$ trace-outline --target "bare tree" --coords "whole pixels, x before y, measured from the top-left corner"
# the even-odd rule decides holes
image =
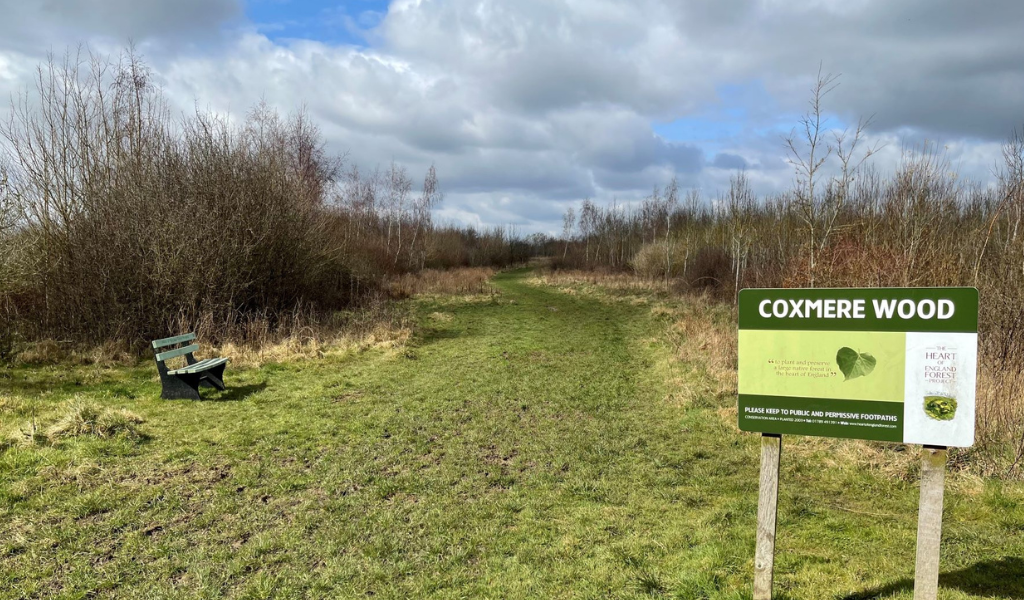
[[[838,86],[838,76],[830,73],[824,74],[820,66],[817,77],[812,88],[808,111],[800,118],[798,126],[784,140],[789,156],[789,161],[794,167],[796,180],[794,191],[797,209],[806,229],[807,236],[810,286],[814,286],[815,282],[817,250],[819,242],[820,210],[817,194],[817,188],[820,171],[834,149],[826,137],[826,127],[827,119],[824,114],[823,99]]]
[[[670,241],[672,233],[672,220],[675,212],[678,206],[678,183],[674,176],[665,191],[664,202],[665,223],[666,227],[665,234],[665,255],[666,259],[665,280],[667,283],[671,276],[672,270],[672,256],[673,254]]]
[[[0,297],[8,292],[13,282],[19,277],[14,263],[17,250],[16,234],[19,226],[25,224],[20,199],[12,188],[9,169],[4,161],[0,159]]]
[[[414,230],[409,252],[411,266],[416,265],[416,252],[419,252],[418,268],[423,268],[426,258],[426,250],[417,250],[417,240],[423,232],[429,231],[431,224],[431,211],[442,202],[444,196],[439,183],[435,167],[431,164],[425,177],[420,198],[414,204],[412,213]]]
[[[571,205],[563,216],[563,224],[562,233],[565,244],[563,252],[563,259],[566,258],[570,242],[573,236],[573,232],[575,225],[575,210]]]
[[[800,118],[797,128],[784,138],[790,164],[794,167],[796,180],[794,190],[795,204],[807,235],[808,277],[812,288],[819,278],[818,256],[824,251],[836,229],[839,217],[848,199],[858,173],[867,160],[881,148],[880,144],[864,148],[865,133],[872,119],[860,120],[852,133],[848,130],[830,131],[823,103],[826,96],[839,86],[840,75],[823,72],[820,65],[817,76],[812,88],[808,111]],[[823,177],[822,170],[831,156],[836,156],[839,173],[827,178],[824,191],[820,189]]]

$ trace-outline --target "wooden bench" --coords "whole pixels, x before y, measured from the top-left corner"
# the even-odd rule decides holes
[[[198,360],[193,356],[200,346],[194,342],[196,336],[194,332],[158,340],[152,342],[162,386],[161,399],[187,399],[200,400],[199,387],[204,386],[224,390],[223,375],[228,358],[212,358]],[[185,356],[186,365],[176,369],[167,369],[166,360]],[[172,348],[161,351],[162,348]]]

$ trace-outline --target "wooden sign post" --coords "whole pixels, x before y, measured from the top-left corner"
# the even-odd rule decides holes
[[[771,600],[772,593],[778,494],[782,436],[774,434],[763,434],[761,444],[761,466],[755,554],[754,589],[753,600]]]
[[[738,422],[740,430],[762,433],[760,482],[754,568],[754,600],[771,600],[772,592],[782,434],[791,434],[860,439],[924,445],[921,482],[914,600],[935,600],[937,594],[946,446],[969,447],[974,441],[977,352],[978,294],[975,288],[894,288],[818,289],[746,289],[739,293]]]
[[[915,573],[914,600],[937,600],[942,514],[943,510],[944,478],[947,455],[946,446],[926,446],[922,449],[922,461]]]

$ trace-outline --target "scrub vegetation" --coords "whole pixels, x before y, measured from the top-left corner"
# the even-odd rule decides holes
[[[365,173],[329,152],[317,125],[301,110],[284,117],[263,103],[234,118],[201,110],[179,117],[172,114],[145,64],[129,50],[118,62],[72,54],[40,66],[35,87],[14,99],[10,119],[0,123],[0,360],[8,359],[31,343],[49,340],[78,344],[85,350],[106,343],[137,353],[151,340],[195,330],[204,341],[254,346],[298,336],[334,337],[347,324],[334,319],[338,312],[385,301],[393,287],[405,294],[409,273],[458,267],[503,267],[526,259],[530,249],[509,227],[481,231],[433,223],[430,212],[444,200],[439,176],[432,166],[419,180],[397,163]]]
[[[414,331],[405,343],[248,365],[229,372],[229,391],[211,393],[206,402],[161,401],[152,363],[123,367],[99,364],[23,366],[3,369],[2,433],[16,436],[0,454],[0,597],[338,598],[750,598],[760,439],[735,427],[735,343],[730,306],[702,297],[677,297],[664,291],[597,286],[559,274],[513,271],[496,275],[491,293],[418,296],[401,304]],[[911,598],[917,498],[917,455],[899,446],[796,437],[785,444],[781,488],[776,589],[779,598]],[[1015,598],[1023,596],[1024,486],[955,469],[947,485],[941,585],[944,598]],[[138,436],[125,431],[96,436],[91,425],[70,427],[75,435],[24,437],[26,429],[48,430],[54,423],[98,423],[96,413],[130,411]]]

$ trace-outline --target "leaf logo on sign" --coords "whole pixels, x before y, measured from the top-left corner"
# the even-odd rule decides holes
[[[875,357],[868,353],[860,353],[848,347],[843,347],[837,352],[836,361],[840,369],[844,375],[846,381],[870,374],[875,368],[877,361]]]

